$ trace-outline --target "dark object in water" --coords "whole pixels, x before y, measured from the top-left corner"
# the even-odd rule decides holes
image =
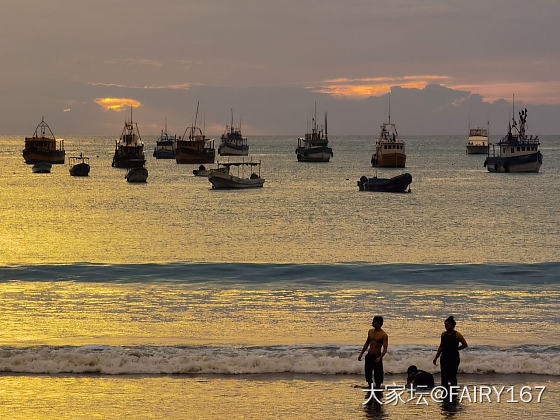
[[[396,192],[401,193],[411,191],[407,189],[412,181],[412,177],[408,172],[391,178],[376,178],[378,177],[369,178],[363,175],[357,183],[360,191]]]
[[[33,173],[50,173],[51,171],[52,165],[50,162],[44,161],[38,161],[40,162],[35,163],[32,168]]]
[[[133,183],[142,183],[146,182],[148,175],[148,170],[143,167],[139,168],[133,168],[129,169],[125,177],[128,182]]]
[[[83,153],[79,153],[81,154],[78,156],[68,158],[70,166],[69,172],[71,176],[88,176],[90,171],[89,158],[83,156]]]
[[[207,173],[207,170],[205,166],[201,164],[198,169],[194,169],[193,172],[194,175],[197,176],[203,176],[203,174]]]

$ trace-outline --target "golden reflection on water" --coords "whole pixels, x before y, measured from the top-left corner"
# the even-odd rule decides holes
[[[0,137],[4,149],[0,172],[0,264],[24,264],[90,262],[114,263],[188,261],[205,262],[255,262],[326,263],[363,261],[377,263],[456,263],[557,261],[560,256],[558,196],[550,193],[557,186],[557,175],[552,168],[536,176],[504,176],[488,174],[477,159],[465,159],[454,147],[464,148],[464,139],[411,139],[409,146],[411,156],[409,170],[414,177],[412,194],[367,194],[358,192],[355,182],[362,174],[373,174],[369,159],[364,159],[364,150],[371,150],[371,138],[333,138],[337,157],[327,165],[303,165],[294,160],[292,138],[254,138],[254,159],[262,160],[266,186],[256,191],[211,191],[207,179],[192,177],[193,165],[177,165],[173,162],[148,159],[149,179],[147,185],[131,185],[124,181],[124,171],[110,166],[114,144],[111,138],[67,138],[67,148],[81,149],[91,156],[91,176],[85,179],[70,177],[66,165],[54,165],[51,175],[34,175],[21,158],[22,139]],[[381,171],[380,176],[392,176],[394,171]]]
[[[138,418],[208,419],[223,418],[267,419],[272,418],[292,419],[313,418],[337,419],[346,418],[371,419],[454,418],[458,420],[520,418],[557,418],[560,413],[556,403],[560,388],[559,380],[543,379],[533,376],[516,377],[500,376],[490,379],[492,384],[543,385],[547,386],[542,403],[520,404],[495,403],[479,404],[466,402],[448,406],[432,402],[427,406],[412,403],[380,406],[363,406],[362,379],[354,376],[280,375],[250,375],[230,376],[210,375],[198,377],[188,376],[117,376],[113,377],[89,375],[69,376],[59,375],[51,376],[0,376],[0,417],[13,419]],[[462,376],[470,384],[487,384],[488,377]],[[390,382],[405,383],[401,375],[387,378]]]
[[[361,344],[370,325],[372,314],[383,314],[385,318],[384,328],[389,332],[392,344],[437,344],[444,320],[450,312],[460,320],[458,328],[471,343],[503,345],[534,343],[557,343],[559,326],[552,321],[557,315],[558,291],[489,291],[491,300],[485,292],[431,288],[414,290],[368,289],[318,290],[297,288],[293,290],[226,289],[170,284],[129,284],[50,282],[10,282],[0,284],[0,295],[3,318],[3,331],[0,344],[20,346],[41,344],[66,345],[98,344],[117,345],[153,344],[160,345],[208,345],[223,346],[301,344]]]

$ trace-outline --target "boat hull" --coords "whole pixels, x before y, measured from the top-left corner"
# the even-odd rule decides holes
[[[235,147],[228,145],[220,145],[218,149],[218,154],[221,156],[248,156],[249,150],[249,146],[247,145],[240,147]]]
[[[221,168],[209,169],[205,169],[207,168],[201,169],[201,168],[193,170],[193,175],[199,177],[208,177],[211,173],[215,171],[220,172],[227,173],[227,168],[225,167],[219,167]]]
[[[333,154],[331,147],[312,147],[308,148],[304,147],[297,147],[296,152],[297,158],[299,162],[329,162]]]
[[[125,177],[128,182],[133,183],[142,183],[146,182],[148,176],[148,172],[147,169],[143,168],[130,168]]]
[[[403,193],[408,191],[409,186],[412,181],[412,177],[409,173],[405,173],[392,178],[368,178],[363,175],[357,183],[360,191],[388,192],[399,193]]]
[[[406,164],[406,154],[402,153],[377,153],[372,155],[371,163],[373,167],[394,168],[404,168]]]
[[[466,148],[467,154],[488,154],[489,149],[488,145],[484,146],[485,145],[467,145]]]
[[[214,163],[215,159],[215,151],[213,150],[210,152],[198,152],[188,151],[188,152],[177,150],[175,158],[176,159],[176,163],[181,164],[195,164]]]
[[[154,150],[153,155],[156,159],[175,159],[175,152],[171,150]]]
[[[263,187],[265,180],[262,178],[240,178],[233,176],[228,173],[224,173],[217,171],[211,171],[208,178],[212,185],[212,189],[240,189],[259,188]]]
[[[542,164],[542,156],[541,152],[537,152],[526,155],[510,157],[503,157],[491,156],[486,158],[484,165],[490,173],[538,173]]]
[[[50,173],[51,171],[52,164],[50,162],[40,161],[36,163],[35,163],[32,168],[33,173]]]
[[[46,152],[33,150],[23,149],[23,157],[26,164],[35,164],[41,162],[48,162],[52,164],[64,164],[65,160],[65,150],[45,151]]]
[[[69,171],[71,176],[88,176],[90,171],[90,165],[85,163],[80,163],[71,167]]]

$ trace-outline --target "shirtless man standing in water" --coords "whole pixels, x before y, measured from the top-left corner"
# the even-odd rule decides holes
[[[369,347],[368,353],[365,358],[365,377],[369,387],[371,388],[372,380],[372,369],[373,371],[373,378],[375,382],[375,388],[380,389],[383,382],[383,365],[382,360],[387,352],[388,346],[388,335],[381,328],[383,324],[383,320],[382,316],[374,316],[372,323],[373,329],[369,329],[367,339],[357,360],[361,361],[363,355]]]

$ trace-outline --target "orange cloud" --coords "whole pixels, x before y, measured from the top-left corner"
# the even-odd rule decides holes
[[[131,106],[134,108],[137,108],[141,106],[140,102],[133,99],[125,98],[96,98],[94,101],[99,105],[106,111],[114,111],[119,112]]]
[[[358,98],[372,96],[380,96],[390,92],[392,86],[397,86],[407,88],[423,89],[427,84],[437,82],[441,83],[450,79],[450,76],[440,75],[407,75],[409,76],[390,77],[352,78],[339,78],[326,80],[321,83],[320,86],[308,87],[315,92],[324,93],[335,96],[354,97]]]

